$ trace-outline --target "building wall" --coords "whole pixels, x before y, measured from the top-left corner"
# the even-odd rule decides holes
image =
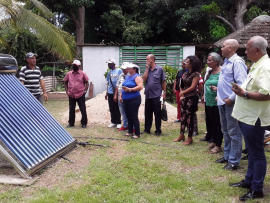
[[[94,86],[93,91],[93,96],[95,96],[100,93],[106,90],[106,80],[103,74],[107,71],[108,67],[108,66],[106,62],[108,59],[115,59],[116,61],[116,66],[119,67],[119,47],[113,46],[86,46],[82,48],[83,54],[83,69],[89,77],[89,82],[92,82]]]
[[[119,61],[119,47],[115,46],[100,46],[95,45],[91,46],[83,46],[82,50],[83,54],[83,69],[89,77],[89,82],[92,82],[94,86],[93,96],[95,96],[100,93],[106,90],[107,86],[106,85],[107,82],[104,76],[104,74],[107,70],[108,66],[106,62],[109,59],[115,59],[116,61],[116,66],[120,68]],[[183,58],[185,59],[187,56],[196,54],[195,53],[195,46],[184,46],[183,49]]]

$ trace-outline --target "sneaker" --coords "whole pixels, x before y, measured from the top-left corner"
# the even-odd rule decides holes
[[[117,124],[116,128],[119,129],[123,126],[121,124]]]
[[[122,128],[118,129],[118,131],[128,130],[128,127],[120,127]]]
[[[108,125],[109,128],[114,127],[118,126],[117,125],[113,123],[109,124],[111,125]]]

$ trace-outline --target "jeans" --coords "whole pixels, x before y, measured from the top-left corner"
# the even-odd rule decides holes
[[[239,166],[239,163],[241,159],[242,149],[242,134],[239,126],[236,119],[231,116],[233,109],[234,105],[229,105],[231,106],[225,105],[218,105],[222,132],[224,137],[224,158],[228,160],[228,162],[236,166]]]
[[[265,132],[264,127],[261,127],[260,119],[258,119],[254,126],[239,121],[239,125],[244,136],[245,140],[246,147],[248,151],[248,168],[247,173],[245,177],[245,183],[250,184],[252,189],[256,191],[262,191],[263,189],[263,183],[266,173],[267,168],[267,164],[265,155],[264,146],[263,141],[264,143],[264,134]]]
[[[111,115],[111,123],[116,124],[121,124],[121,116],[118,105],[118,102],[116,102],[113,100],[114,96],[113,94],[108,94],[108,98],[109,108]]]
[[[138,116],[139,107],[141,103],[141,95],[140,95],[136,97],[131,99],[125,99],[123,100],[127,117],[128,119],[128,133],[131,134],[133,133],[133,125],[135,128],[135,135],[140,136],[140,125],[139,121]]]
[[[123,127],[126,128],[128,127],[128,121],[125,110],[125,106],[123,102],[122,104],[119,100],[118,103],[119,108],[122,118],[123,123]]]
[[[76,99],[74,98],[69,97],[69,119],[68,123],[71,125],[74,125],[75,121],[75,112],[76,102],[77,102],[82,115],[81,122],[82,125],[87,125],[88,120],[87,119],[87,115],[85,101],[85,95],[84,93],[81,97]]]

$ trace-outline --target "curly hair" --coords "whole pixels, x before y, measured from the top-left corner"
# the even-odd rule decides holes
[[[185,59],[189,59],[189,63],[190,63],[192,67],[192,71],[190,72],[197,72],[201,73],[202,68],[202,64],[199,58],[195,55],[190,55],[192,56],[189,56]]]

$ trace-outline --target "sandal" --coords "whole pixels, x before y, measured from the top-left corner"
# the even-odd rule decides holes
[[[131,137],[134,135],[132,134],[126,133],[128,134],[124,134],[124,136]]]
[[[130,138],[135,139],[137,139],[141,137],[139,135],[135,135]]]
[[[209,150],[213,149],[216,145],[213,141],[208,147]]]
[[[222,148],[220,147],[215,146],[213,149],[208,152],[208,153],[213,154],[219,153],[222,152]]]

